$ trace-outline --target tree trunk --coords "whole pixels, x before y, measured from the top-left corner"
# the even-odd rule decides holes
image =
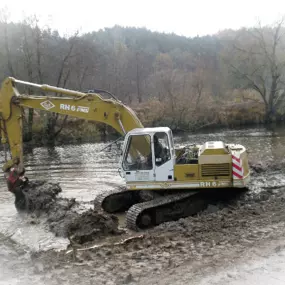
[[[70,45],[66,55],[64,57],[62,61],[59,70],[59,74],[58,72],[56,87],[58,87],[65,88],[69,79],[71,71],[69,68],[66,72],[67,65],[72,55],[75,44],[75,40],[77,37],[78,33],[76,32],[72,39],[70,41]],[[48,144],[54,144],[56,137],[61,131],[63,127],[64,126],[60,127],[60,128],[58,132],[55,131],[57,120],[59,115],[54,113],[48,113],[47,116],[47,120],[45,132],[45,137],[47,141]],[[65,124],[66,122],[67,116],[62,123]]]
[[[55,141],[55,133],[56,119],[53,113],[48,113],[47,116],[47,121],[46,128],[44,134],[45,134],[44,138],[46,143],[50,145],[53,145]]]
[[[9,42],[7,28],[7,23],[5,23],[4,27],[4,31],[5,47],[7,60],[7,64],[10,75],[10,76],[15,77],[15,73],[13,67],[11,59],[10,49],[9,46]]]
[[[274,101],[276,93],[277,87],[278,75],[277,77],[274,73],[272,76],[272,82],[270,90],[270,94],[268,103],[266,105],[266,117],[265,119],[266,123],[271,123],[275,121],[275,110]]]
[[[275,118],[275,114],[274,109],[272,102],[270,102],[265,105],[265,123],[270,123],[274,122]]]
[[[28,123],[27,134],[26,139],[27,141],[31,141],[33,137],[33,109],[29,109],[28,118]]]
[[[139,64],[138,53],[136,53],[136,76],[137,90],[138,102],[141,103],[142,101],[141,93],[140,88],[140,79]]]

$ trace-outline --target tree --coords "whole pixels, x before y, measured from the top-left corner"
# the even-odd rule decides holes
[[[68,41],[67,48],[63,50],[62,57],[62,59],[58,67],[58,71],[55,86],[65,88],[68,82],[71,72],[71,68],[72,64],[70,63],[71,59],[77,56],[78,55],[73,53],[75,46],[77,42],[78,32],[76,32],[73,36],[68,39]],[[54,143],[54,142],[56,138],[62,130],[67,120],[68,116],[66,115],[63,120],[61,124],[61,126],[56,132],[56,127],[59,116],[59,113],[55,113],[51,112],[53,113],[48,113],[47,118],[47,122],[45,135],[47,139],[48,143]]]
[[[34,45],[33,30],[36,19],[35,17],[31,17],[25,19],[22,24],[22,32],[23,36],[22,43],[22,50],[24,57],[24,69],[25,69],[27,73],[27,77],[28,81],[33,82],[34,80]],[[24,123],[25,130],[24,135],[25,133],[24,140],[26,141],[30,141],[32,140],[33,132],[33,119],[34,109],[30,108],[28,111],[28,121]],[[28,94],[33,94],[33,90],[30,88],[28,88]]]
[[[239,36],[235,40],[233,50],[231,54],[232,59],[230,65],[237,78],[241,80],[244,88],[253,88],[261,97],[265,106],[265,121],[270,122],[274,121],[278,104],[280,100],[284,98],[284,77],[285,67],[284,44],[284,26],[283,28],[284,19],[282,19],[272,27],[264,27],[259,24],[256,28],[246,30],[246,34],[244,34],[244,30],[240,31]]]
[[[3,8],[3,9],[0,10],[0,24],[2,24],[3,28],[3,34],[5,50],[7,63],[8,70],[11,76],[15,77],[15,74],[12,62],[12,58],[10,46],[9,41],[8,32],[8,28],[9,14],[8,10]]]

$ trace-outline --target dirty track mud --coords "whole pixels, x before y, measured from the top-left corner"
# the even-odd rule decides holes
[[[44,284],[68,284],[71,277],[72,284],[200,284],[205,272],[212,273],[231,264],[235,265],[244,256],[257,254],[261,248],[271,247],[271,251],[283,250],[285,243],[282,238],[285,233],[285,185],[275,184],[275,176],[269,174],[284,169],[284,162],[270,166],[260,163],[251,165],[254,181],[247,192],[242,193],[233,199],[217,201],[197,216],[163,224],[150,230],[137,233],[128,231],[119,235],[117,219],[91,211],[79,214],[77,202],[66,199],[52,197],[49,207],[43,206],[44,211],[48,217],[51,230],[60,235],[64,235],[77,233],[76,243],[85,243],[83,248],[73,244],[66,249],[59,252],[51,251],[32,253],[32,262],[36,264],[42,263],[40,274]],[[80,233],[86,229],[90,233],[83,237]],[[44,272],[52,272],[48,277]],[[97,227],[96,234],[91,231]]]
[[[16,194],[15,205],[18,211],[24,211],[30,213],[34,219],[34,223],[40,218],[45,219],[50,230],[57,236],[68,238],[70,239],[72,243],[81,244],[98,239],[99,238],[108,235],[117,235],[121,233],[118,229],[118,218],[112,215],[106,215],[93,210],[92,209],[86,210],[81,209],[79,204],[73,199],[69,199],[58,197],[58,194],[62,191],[61,187],[57,184],[44,181],[30,181],[28,185],[22,190],[23,195],[19,197]]]

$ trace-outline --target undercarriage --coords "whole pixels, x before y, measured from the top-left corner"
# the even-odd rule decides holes
[[[100,208],[109,213],[113,213],[126,212],[126,224],[127,228],[134,230],[146,229],[160,224],[166,222],[173,221],[190,216],[195,215],[206,209],[208,205],[215,202],[220,198],[225,199],[230,199],[237,194],[241,193],[244,189],[208,189],[204,191],[178,190],[173,191],[133,190],[127,190],[123,187],[113,191],[96,196],[94,203],[95,210]],[[219,191],[221,195],[218,195]]]

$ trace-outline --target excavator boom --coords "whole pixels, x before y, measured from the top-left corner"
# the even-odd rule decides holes
[[[104,123],[112,127],[121,134],[124,135],[129,131],[135,128],[143,128],[142,124],[133,111],[133,110],[114,98],[109,99],[105,99],[97,93],[84,93],[67,89],[46,85],[35,84],[19,80],[9,77],[3,82],[0,94],[1,133],[2,143],[9,143],[12,158],[19,158],[22,163],[23,161],[22,126],[23,112],[24,108],[30,108],[71,116],[78,118]],[[17,85],[23,85],[28,87],[37,89],[41,95],[35,95],[21,94],[17,88]],[[140,146],[141,150],[146,147],[142,143]],[[11,162],[6,165],[10,165]]]

